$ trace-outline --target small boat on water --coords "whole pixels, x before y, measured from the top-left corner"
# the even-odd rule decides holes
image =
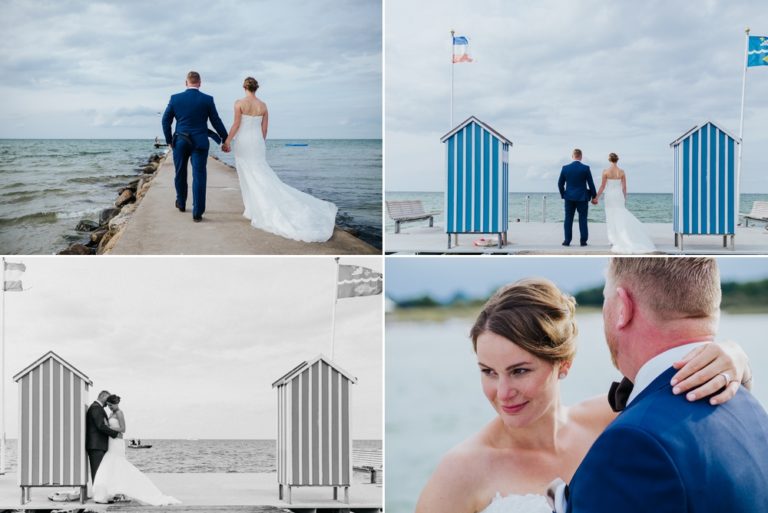
[[[285,146],[290,147],[306,147],[310,145],[307,143],[286,143]]]
[[[132,449],[148,449],[152,448],[152,444],[143,444],[142,445],[141,440],[131,439],[127,445],[126,446],[127,448]]]

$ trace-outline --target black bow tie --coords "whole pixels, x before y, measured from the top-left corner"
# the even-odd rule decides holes
[[[614,412],[619,412],[625,409],[627,404],[627,401],[633,389],[634,385],[628,378],[624,377],[621,382],[612,382],[608,396],[608,400],[611,407]]]

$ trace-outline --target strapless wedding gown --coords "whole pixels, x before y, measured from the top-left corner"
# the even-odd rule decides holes
[[[99,467],[93,483],[93,494],[95,502],[108,502],[117,494],[122,494],[131,499],[154,506],[174,504],[181,504],[178,500],[172,497],[164,495],[146,476],[126,459],[124,439],[119,438],[109,438],[108,449]],[[114,429],[119,428],[119,421],[113,417],[109,421],[109,425]]]
[[[291,239],[308,242],[324,242],[331,238],[334,230],[337,208],[335,204],[316,198],[283,183],[269,165],[266,159],[265,144],[261,128],[262,116],[253,116],[243,115],[240,127],[234,141],[234,149],[235,161],[245,208],[243,215],[251,221],[253,227]]]
[[[612,246],[611,251],[618,254],[637,254],[650,253],[656,251],[656,247],[650,238],[641,222],[630,212],[625,208],[625,199],[622,191],[620,179],[608,179],[604,193],[604,204],[607,227],[607,233],[608,239]]]
[[[491,502],[481,513],[552,513],[552,510],[548,504],[547,499],[541,495],[531,494],[502,496],[498,491],[496,495]]]

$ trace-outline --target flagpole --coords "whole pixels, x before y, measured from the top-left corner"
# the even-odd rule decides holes
[[[335,360],[334,359],[335,343],[335,332],[336,310],[336,306],[338,298],[338,290],[339,268],[339,257],[334,258],[336,265],[336,271],[334,283],[333,288],[334,294],[332,314],[331,344],[331,361]]]
[[[742,93],[739,132],[739,142],[737,162],[737,172],[736,183],[739,188],[736,197],[736,212],[737,220],[740,213],[740,197],[741,191],[740,189],[741,183],[740,179],[741,175],[742,157],[743,145],[743,131],[744,115],[745,95],[748,60],[749,35],[750,31],[748,26],[745,30],[745,50],[743,63],[744,67],[743,72]]]
[[[449,130],[453,129],[453,112],[454,90],[454,69],[455,65],[453,61],[454,59],[454,39],[455,31],[451,29],[451,59],[450,64],[451,68],[451,78],[450,101],[450,121]]]
[[[5,395],[5,369],[6,365],[5,344],[6,316],[5,307],[6,285],[6,259],[2,258],[3,275],[2,284],[2,336],[1,334],[2,369],[0,372],[0,378],[2,383],[0,386],[0,397],[2,404],[0,407],[0,423],[2,431],[2,436],[0,439],[0,475],[6,474],[6,440],[5,417],[6,400]]]

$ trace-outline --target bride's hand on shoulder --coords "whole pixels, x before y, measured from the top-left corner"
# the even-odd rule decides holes
[[[693,401],[709,397],[709,404],[716,405],[725,403],[734,397],[740,385],[750,388],[752,378],[747,355],[739,345],[731,341],[722,343],[711,342],[693,349],[682,359],[674,363],[673,367],[679,371],[672,378],[673,393],[678,394],[685,393],[688,400]]]

